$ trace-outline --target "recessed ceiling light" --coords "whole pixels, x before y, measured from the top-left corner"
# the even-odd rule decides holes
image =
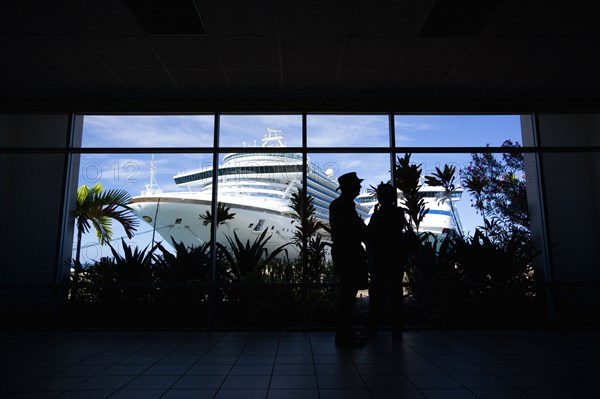
[[[417,36],[420,37],[470,37],[477,36],[501,3],[501,0],[437,0],[430,11]]]
[[[125,2],[139,23],[146,35],[205,35],[206,32],[195,4],[194,0],[125,0]]]

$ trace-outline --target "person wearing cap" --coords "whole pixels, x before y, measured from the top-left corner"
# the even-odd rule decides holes
[[[353,321],[355,301],[359,289],[368,289],[368,273],[367,256],[362,244],[366,239],[366,226],[356,211],[354,200],[360,192],[362,179],[358,178],[355,172],[350,172],[338,177],[340,196],[331,202],[329,209],[329,218],[332,240],[332,256],[333,264],[339,280],[338,313],[338,328],[336,334],[336,344],[347,346],[362,346],[363,340],[353,328]]]

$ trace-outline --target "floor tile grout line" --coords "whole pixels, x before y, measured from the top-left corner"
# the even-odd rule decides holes
[[[213,396],[213,399],[215,399],[221,390],[228,378],[231,374],[231,372],[241,357],[243,352],[248,345],[254,335],[254,332],[246,341],[244,345],[238,353],[236,361],[232,364],[227,374],[219,386],[216,390]],[[221,339],[227,335],[225,333]]]
[[[75,366],[79,364],[111,349],[117,346],[125,343],[131,340],[131,338],[125,339],[119,342],[115,343],[107,348],[76,363],[64,368],[65,371],[67,368]],[[78,386],[95,377],[99,374],[107,369],[112,366],[109,365],[102,371],[90,376],[85,376],[83,380],[76,385],[69,389],[62,391],[61,395],[65,392],[72,391]],[[122,386],[114,391],[109,397],[111,396],[129,382],[127,382]],[[24,387],[19,390],[15,392],[22,392],[27,387]],[[45,378],[41,377],[35,382],[39,382]],[[56,373],[50,376],[48,377],[53,377]],[[134,353],[138,352],[143,349],[140,349]]]
[[[207,349],[204,352],[195,362],[190,365],[186,371],[180,374],[178,378],[173,382],[169,388],[166,388],[164,392],[160,395],[159,399],[164,397],[164,395],[168,393],[172,388],[174,386],[186,375],[188,371],[192,369],[197,362],[213,347],[215,346],[224,335],[225,334],[221,334],[220,338],[214,341],[212,345]],[[170,352],[154,363],[154,365],[174,352],[179,348],[192,341],[195,337],[199,335],[199,333],[197,333],[185,342],[179,345],[174,349]]]
[[[315,377],[317,396],[318,399],[321,399],[321,391],[319,385],[319,381],[315,360],[315,356],[313,348],[312,335],[309,331],[307,334],[310,347],[312,362],[313,369]]]

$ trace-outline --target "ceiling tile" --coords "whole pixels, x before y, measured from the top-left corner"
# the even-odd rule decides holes
[[[275,36],[277,31],[276,26],[277,19],[275,14],[274,5],[278,2],[268,1],[222,0],[204,0],[196,2],[197,7],[208,34],[214,37],[221,36]]]
[[[139,70],[130,69],[126,70],[114,70],[113,72],[129,91],[139,93],[145,93],[158,94],[161,92],[171,92],[175,91],[176,87],[174,82],[164,70]]]
[[[573,70],[596,69],[600,68],[600,51],[590,51],[590,49],[600,49],[600,38],[595,37],[587,38],[572,37],[568,38],[540,39],[536,41],[536,45],[529,48],[520,64],[524,68],[528,69],[551,70]]]
[[[60,17],[60,13],[56,13],[50,6],[50,2],[37,0],[2,0],[0,3],[0,32],[7,34],[11,33],[32,34],[60,35],[69,33],[69,29],[63,22]]]
[[[504,1],[482,32],[482,36],[525,37],[546,37],[569,36],[596,35],[600,34],[600,28],[593,2],[550,2],[539,0],[533,1]]]
[[[284,70],[283,74],[284,84],[285,88],[301,89],[303,90],[317,92],[322,88],[331,88],[335,87],[336,78],[338,74],[336,70],[311,70],[305,69],[303,70]]]
[[[276,39],[268,38],[217,38],[215,40],[220,57],[225,68],[254,69],[274,69],[280,67],[278,45]]]
[[[124,4],[122,0],[66,0],[62,1],[47,1],[48,5],[60,19],[66,27],[68,25],[70,33],[89,35],[98,35],[102,34],[113,35],[128,35],[141,36],[143,32]]]
[[[282,79],[280,71],[276,70],[251,71],[233,70],[227,70],[227,75],[233,91],[244,89],[249,89],[259,91],[269,91],[282,89]]]
[[[478,38],[473,44],[461,62],[458,68],[465,69],[508,69],[519,68],[519,66],[527,56],[538,44],[538,39],[500,38]]]
[[[407,69],[451,69],[456,66],[457,62],[463,57],[470,47],[472,43],[472,39],[458,38],[419,38],[412,41],[407,51],[400,68]]]
[[[399,1],[383,1],[371,0],[373,1],[358,2],[354,5],[349,33],[350,36],[357,37],[412,37],[416,35],[427,14],[433,0]]]
[[[383,88],[385,89],[389,89],[391,80],[393,76],[393,71],[391,70],[386,71],[380,70],[340,70],[337,87],[343,89],[371,90],[375,89],[379,90]]]
[[[90,50],[85,46],[85,42],[78,37],[62,36],[50,36],[46,37],[32,36],[11,36],[2,38],[2,42],[7,46],[3,48],[3,59],[0,63],[10,66],[18,66],[26,68],[100,68],[101,65]]]
[[[302,39],[294,38],[281,39],[281,44],[282,64],[284,69],[338,69],[343,43],[343,39],[329,38],[304,38]]]
[[[220,89],[225,90],[229,87],[226,79],[225,74],[222,70],[198,69],[178,69],[169,71],[179,87],[183,90],[191,90],[196,91]]]
[[[147,43],[145,38],[127,37],[90,37],[87,41],[90,51],[110,68],[122,68],[145,69],[160,68],[161,64],[154,54],[152,49]]]
[[[313,0],[290,0],[292,1],[277,2],[278,12],[278,22],[279,34],[283,37],[345,37],[347,33],[350,15],[352,11],[351,4],[347,1],[328,1],[328,2]]]
[[[213,44],[210,38],[204,37],[152,37],[147,40],[155,50],[157,55],[164,65],[170,68],[194,69],[203,68],[214,69],[220,66],[219,60]]]
[[[446,70],[433,70],[429,71],[421,70],[397,70],[389,81],[390,87],[397,89],[407,88],[429,90],[438,88],[443,83],[449,72]]]
[[[387,69],[392,70],[396,68],[401,58],[409,43],[409,39],[373,39],[375,38],[366,39],[348,38],[345,44],[342,65],[342,69],[369,69],[374,70]]]
[[[107,70],[84,70],[62,69],[18,69],[16,70],[5,70],[3,76],[10,78],[5,81],[1,82],[0,85],[5,90],[19,90],[24,93],[27,92],[31,95],[35,93],[40,94],[58,96],[63,97],[72,95],[79,96],[86,95],[116,93],[123,90],[122,86]]]

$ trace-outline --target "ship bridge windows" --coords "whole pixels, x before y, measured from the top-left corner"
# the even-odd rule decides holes
[[[255,179],[259,178],[264,180],[265,178],[276,181],[276,175],[285,175],[284,178],[289,179],[289,174],[297,174],[301,177],[302,169],[302,165],[293,165],[273,165],[267,166],[259,165],[255,165],[228,167],[221,168],[217,171],[219,176],[234,176],[238,179],[242,180],[247,179]],[[185,175],[177,176],[174,179],[176,184],[181,184],[200,181],[212,178],[213,174],[212,170],[208,171],[198,172]]]

